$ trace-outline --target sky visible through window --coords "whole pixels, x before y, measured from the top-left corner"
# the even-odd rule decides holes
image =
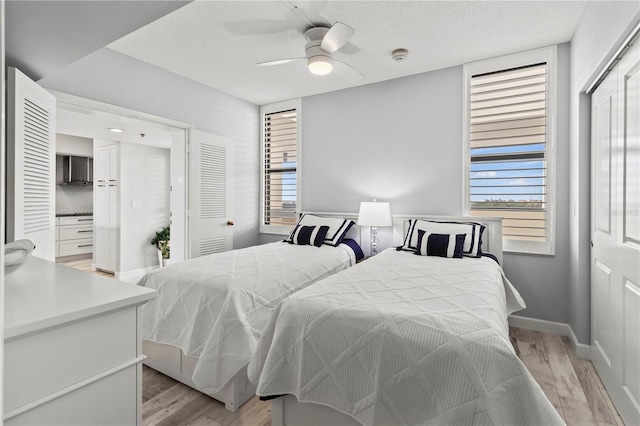
[[[282,198],[283,202],[296,202],[296,195],[297,181],[296,172],[284,172],[282,181],[283,183],[283,191]],[[283,168],[296,168],[296,162],[287,162],[283,164]]]
[[[471,186],[471,201],[473,206],[489,208],[505,208],[509,207],[526,208],[542,208],[544,200],[545,176],[545,160],[536,158],[532,160],[528,157],[544,157],[545,144],[531,144],[527,145],[520,145],[471,149],[472,158],[480,158],[487,161],[472,161],[470,170]],[[501,160],[495,157],[509,155],[511,160]]]

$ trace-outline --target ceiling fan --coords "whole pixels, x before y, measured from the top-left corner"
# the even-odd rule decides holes
[[[306,56],[302,57],[288,58],[257,63],[256,66],[268,66],[296,62],[306,61],[310,72],[317,75],[325,75],[333,72],[347,81],[354,83],[361,79],[363,76],[359,71],[347,64],[334,58],[330,55],[343,47],[351,38],[356,31],[347,25],[337,21],[331,28],[320,26],[314,26],[305,31],[305,37],[307,41],[305,48]]]

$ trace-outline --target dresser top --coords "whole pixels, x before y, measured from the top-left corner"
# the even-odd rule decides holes
[[[52,327],[133,305],[141,304],[156,297],[156,291],[151,289],[82,271],[31,256],[25,263],[16,270],[5,276],[4,336],[6,340]]]

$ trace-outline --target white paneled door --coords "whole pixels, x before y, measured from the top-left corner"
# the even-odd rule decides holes
[[[9,68],[7,86],[7,186],[6,227],[7,241],[30,239],[35,245],[34,256],[53,261],[55,257],[55,132],[56,98],[15,68]]]
[[[94,257],[95,267],[102,270],[113,272],[117,271],[118,236],[119,228],[119,148],[118,144],[96,147],[94,190]]]
[[[626,424],[640,425],[640,42],[627,51],[618,64],[592,96],[592,254],[591,258],[592,344],[592,360]]]
[[[190,136],[189,147],[189,214],[190,236],[190,257],[195,258],[203,255],[231,250],[233,245],[232,178],[231,141],[227,138],[193,129]]]

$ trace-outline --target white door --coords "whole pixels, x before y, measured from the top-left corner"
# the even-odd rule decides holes
[[[183,129],[171,130],[171,159],[170,209],[170,224],[171,242],[170,257],[172,261],[181,261],[187,259],[187,243],[188,239],[186,214],[187,198],[187,183],[185,178],[187,168],[186,157],[186,131]]]
[[[592,331],[592,360],[626,424],[640,424],[640,43],[631,48],[592,96],[592,240],[591,273]]]
[[[189,214],[190,236],[190,257],[193,258],[208,254],[230,250],[233,248],[233,224],[231,195],[232,195],[231,143],[229,139],[216,135],[200,131],[194,130],[190,133],[189,150]]]
[[[55,131],[56,98],[15,68],[8,68],[7,100],[7,186],[6,231],[8,242],[20,239],[30,239],[35,245],[34,256],[53,261],[55,260]]]
[[[94,189],[95,193],[94,224],[95,228],[94,237],[94,260],[96,268],[113,272],[117,270],[117,251],[118,243],[117,239],[118,231],[119,194],[118,169],[119,160],[118,155],[118,144],[96,147],[95,172],[95,178]]]

